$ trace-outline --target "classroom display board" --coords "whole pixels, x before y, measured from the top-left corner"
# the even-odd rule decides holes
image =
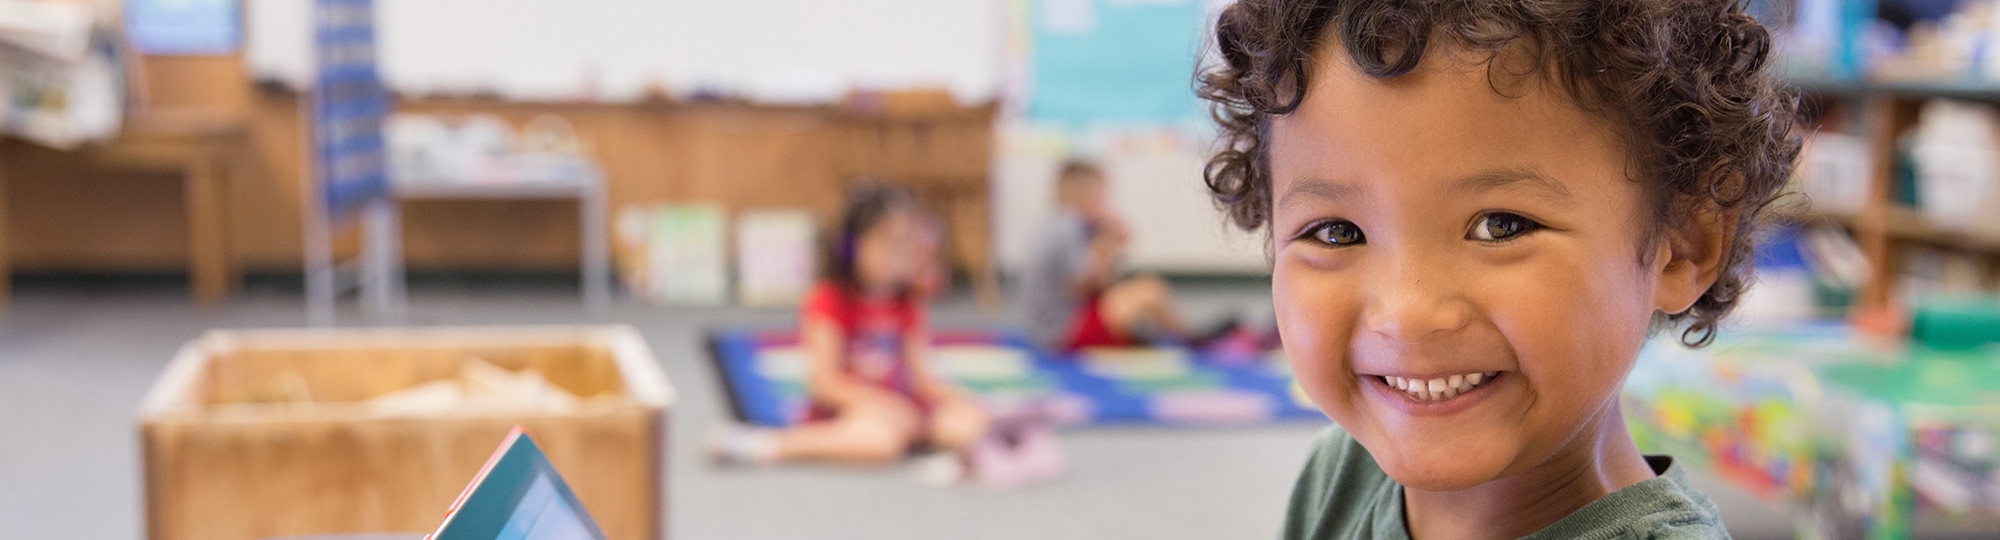
[[[1033,346],[1022,336],[976,332],[941,332],[929,358],[933,370],[970,390],[989,411],[1001,415],[1029,412],[1043,415],[1064,426],[1147,424],[1183,426],[1241,426],[1300,421],[1325,422],[1325,417],[1298,391],[1281,352],[1259,351],[1243,354],[1207,354],[1180,348],[1154,347],[1089,349],[1074,355],[1052,355]],[[805,417],[809,405],[805,399],[806,356],[794,331],[724,330],[710,336],[713,355],[739,420],[762,426],[790,426]]]
[[[388,95],[382,85],[376,65],[376,38],[372,0],[315,0],[314,13],[318,74],[312,93],[312,115],[318,176],[328,216],[337,216],[388,194],[383,126],[390,107]]]
[[[125,0],[123,15],[127,40],[136,52],[143,55],[228,55],[236,52],[241,42],[240,6],[237,0]]]
[[[1032,89],[1026,115],[1031,121],[1073,128],[1099,123],[1142,124],[1172,124],[1201,119],[1201,110],[1190,84],[1200,50],[1204,2],[1195,0],[1040,0],[1030,25]]]

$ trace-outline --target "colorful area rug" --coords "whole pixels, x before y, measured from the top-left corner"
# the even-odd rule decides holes
[[[1295,387],[1281,351],[1265,351],[1243,354],[1203,354],[1180,348],[1089,349],[1071,357],[1047,353],[1017,335],[962,332],[940,334],[932,351],[933,370],[969,388],[995,414],[1030,412],[1044,414],[1063,426],[1150,424],[1193,426],[1245,426],[1294,421],[1326,421]],[[788,426],[804,417],[806,363],[794,331],[729,330],[711,334],[712,354],[738,420],[764,426]]]

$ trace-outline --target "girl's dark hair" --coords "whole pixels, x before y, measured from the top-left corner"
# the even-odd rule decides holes
[[[859,238],[895,212],[915,212],[918,207],[916,198],[909,192],[901,188],[882,184],[870,183],[857,186],[849,191],[842,214],[828,245],[824,273],[827,279],[850,289],[856,288],[859,283],[855,261],[855,252]]]
[[[1705,345],[1749,284],[1758,219],[1791,174],[1800,147],[1793,130],[1798,98],[1765,71],[1772,40],[1766,28],[1745,12],[1745,0],[1237,0],[1217,17],[1214,38],[1220,61],[1207,63],[1197,76],[1197,94],[1211,102],[1211,114],[1220,127],[1220,143],[1203,173],[1213,199],[1236,225],[1249,231],[1269,226],[1272,208],[1268,125],[1271,118],[1295,112],[1307,94],[1314,54],[1325,49],[1322,39],[1336,39],[1357,70],[1379,79],[1399,76],[1415,69],[1433,43],[1482,55],[1489,82],[1498,93],[1506,78],[1546,75],[1583,108],[1619,127],[1634,160],[1635,180],[1646,184],[1651,198],[1646,239],[1687,224],[1691,216],[1720,216],[1734,222],[1718,279],[1687,312],[1666,315],[1667,325],[1686,325],[1679,339],[1690,347]],[[1530,55],[1527,73],[1493,62],[1498,55],[1516,48]]]

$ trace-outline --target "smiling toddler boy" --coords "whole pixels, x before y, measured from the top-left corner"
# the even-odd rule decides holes
[[[1798,144],[1791,134],[1796,100],[1764,71],[1772,38],[1737,2],[1686,0],[1381,0],[1240,0],[1222,11],[1214,32],[1220,60],[1202,71],[1199,92],[1212,103],[1225,143],[1209,162],[1206,184],[1235,224],[1270,234],[1274,304],[1285,349],[1304,393],[1339,426],[1321,437],[1293,493],[1283,538],[1728,538],[1713,505],[1692,487],[1672,457],[1641,455],[1627,430],[1618,392],[1643,342],[1655,331],[1675,330],[1690,347],[1704,345],[1747,285],[1754,227],[1791,172]]]

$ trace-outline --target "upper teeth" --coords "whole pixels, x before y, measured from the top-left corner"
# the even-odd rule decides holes
[[[1387,384],[1405,392],[1413,398],[1423,401],[1440,401],[1452,398],[1467,391],[1496,376],[1498,372],[1462,374],[1430,379],[1416,379],[1388,376],[1381,377]]]

